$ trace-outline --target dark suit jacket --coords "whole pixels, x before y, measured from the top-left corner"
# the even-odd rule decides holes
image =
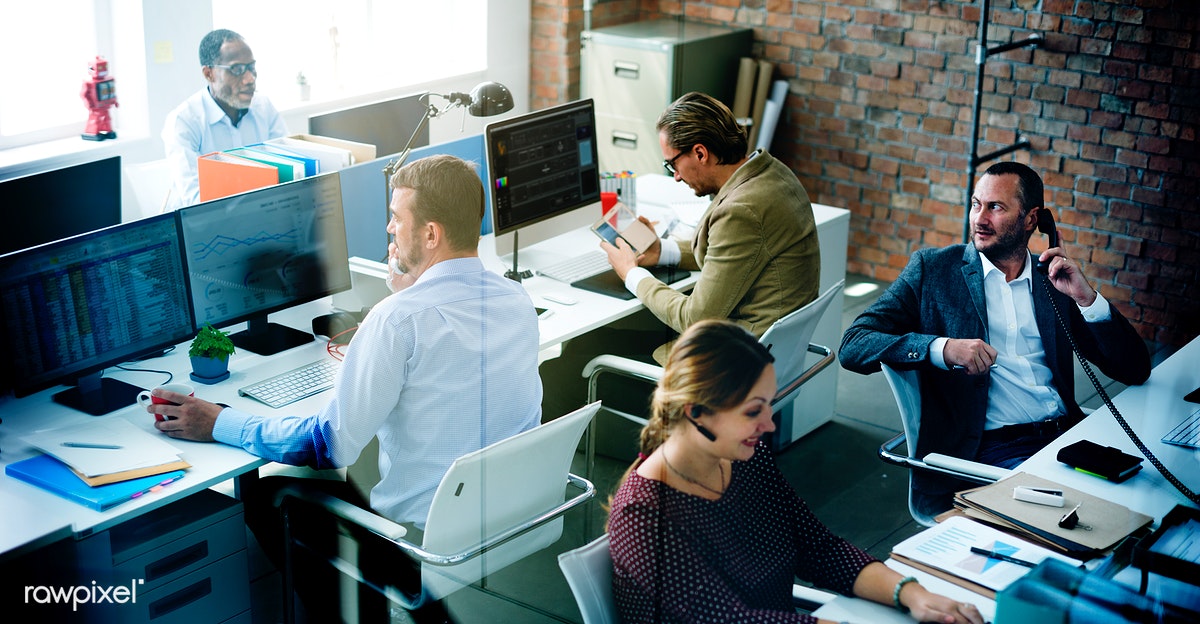
[[[918,458],[933,452],[969,459],[975,459],[986,418],[990,375],[969,376],[959,370],[943,370],[931,364],[929,346],[937,337],[988,339],[982,264],[974,245],[957,245],[939,249],[922,249],[913,254],[901,275],[845,332],[838,356],[844,369],[866,374],[879,371],[881,361],[896,369],[919,369],[922,405],[917,448]],[[1070,324],[1072,333],[1083,356],[1108,376],[1127,385],[1141,384],[1150,374],[1149,355],[1144,342],[1114,306],[1111,320],[1087,324],[1073,300],[1055,289],[1034,270],[1032,284],[1032,297],[1037,326],[1045,348],[1047,365],[1052,369],[1052,382],[1062,398],[1072,419],[1083,418],[1075,397],[1071,346],[1046,296],[1049,292]],[[922,493],[938,495],[964,487],[964,482],[929,473],[915,473],[914,488]]]

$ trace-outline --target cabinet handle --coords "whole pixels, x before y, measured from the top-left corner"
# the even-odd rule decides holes
[[[636,134],[617,131],[613,131],[611,137],[612,143],[614,147],[619,147],[627,149],[636,150],[637,148],[638,139]]]
[[[186,567],[204,559],[208,554],[207,541],[202,541],[147,565],[145,569],[145,577],[147,581],[151,581]]]
[[[148,609],[149,619],[153,620],[177,610],[207,596],[212,593],[212,581],[210,576],[179,591],[151,603]]]
[[[640,65],[636,63],[624,61],[614,61],[613,66],[613,72],[616,77],[636,80],[639,76],[640,70]]]

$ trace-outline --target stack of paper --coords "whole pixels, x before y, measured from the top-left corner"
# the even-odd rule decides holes
[[[1003,589],[1030,571],[1033,567],[973,552],[972,547],[1035,565],[1048,558],[1055,558],[1076,566],[1081,562],[962,516],[954,516],[896,545],[892,552],[893,558],[977,592],[989,598],[995,598],[995,592]]]
[[[160,474],[191,467],[179,457],[181,452],[162,437],[146,432],[122,418],[110,418],[64,428],[43,431],[23,438],[24,442],[54,457],[71,468],[82,480],[93,486],[117,482],[144,476]]]
[[[1149,516],[1135,512],[1120,504],[1099,498],[1023,472],[1019,472],[992,484],[956,493],[955,506],[968,516],[1015,533],[1032,541],[1075,557],[1090,558],[1100,555],[1131,534],[1149,525],[1154,520]],[[1049,506],[1013,499],[1013,489],[1019,486],[1062,491],[1064,507]],[[1078,525],[1072,528],[1059,527],[1059,519],[1077,506]]]

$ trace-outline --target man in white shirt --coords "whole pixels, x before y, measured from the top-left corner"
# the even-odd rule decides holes
[[[1026,246],[1045,206],[1042,180],[1031,168],[1016,162],[999,162],[988,168],[975,188],[970,215],[972,244],[917,250],[895,283],[846,330],[838,355],[844,368],[864,374],[879,371],[881,362],[900,370],[919,370],[922,405],[916,456],[935,452],[1008,468],[1017,466],[1084,416],[1075,400],[1071,337],[1086,358],[1108,376],[1124,384],[1140,384],[1150,376],[1150,362],[1147,347],[1126,319],[1091,286],[1079,263],[1067,256],[1061,245],[1045,250],[1036,259],[1049,263],[1046,273],[1033,268],[1034,258]],[[950,508],[950,493],[968,485],[943,476],[919,472],[914,474],[915,499],[923,511],[934,513]],[[1061,322],[1070,324],[1069,336]]]
[[[220,28],[209,33],[202,39],[199,48],[199,61],[207,86],[187,99],[167,116],[162,135],[172,179],[167,209],[176,209],[200,202],[196,159],[203,154],[240,147],[287,135],[288,131],[280,114],[266,97],[255,93],[257,72],[254,56],[250,48],[238,33]]]
[[[482,182],[469,162],[443,154],[410,162],[393,175],[388,233],[394,238],[390,248],[393,266],[405,276],[391,281],[400,290],[374,306],[358,329],[348,349],[327,407],[311,416],[256,416],[185,395],[155,390],[155,394],[180,405],[153,405],[147,409],[172,418],[156,423],[157,429],[174,438],[227,443],[272,461],[325,469],[351,464],[373,437],[378,437],[380,482],[370,491],[369,508],[394,521],[423,528],[435,490],[452,462],[458,457],[536,426],[540,422],[541,382],[537,372],[538,324],[533,304],[520,285],[484,268],[476,252],[484,206]],[[244,496],[247,521],[272,559],[282,560],[278,513],[273,506],[274,493],[292,481],[285,477],[266,477]],[[308,480],[309,485],[367,508],[345,482]]]

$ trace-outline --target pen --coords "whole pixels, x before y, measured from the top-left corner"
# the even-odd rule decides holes
[[[970,550],[973,553],[985,556],[989,558],[1007,562],[1026,567],[1033,568],[1037,566],[1036,563],[977,547],[972,546]]]
[[[63,442],[60,446],[75,448],[100,449],[104,449],[113,450],[122,449],[123,447],[119,445],[103,444],[76,442]]]

